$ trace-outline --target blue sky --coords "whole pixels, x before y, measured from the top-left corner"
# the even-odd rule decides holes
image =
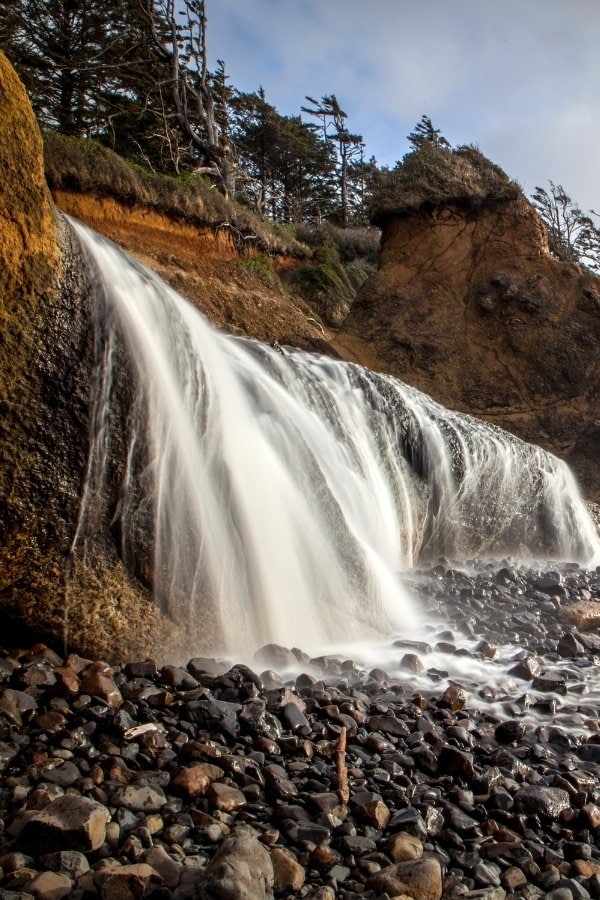
[[[474,143],[529,192],[538,184],[560,183],[584,210],[600,207],[600,0],[325,0],[206,0],[209,52],[213,60],[223,58],[234,86],[249,91],[263,85],[268,99],[284,114],[298,114],[307,94],[317,97],[334,92],[348,115],[348,128],[363,135],[368,150],[382,164],[392,164],[407,151],[406,136],[425,112],[452,144]]]

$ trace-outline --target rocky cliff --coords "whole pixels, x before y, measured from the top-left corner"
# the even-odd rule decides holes
[[[34,634],[100,657],[138,653],[146,655],[174,631],[152,604],[150,592],[124,572],[108,530],[99,537],[84,560],[74,561],[71,552],[77,526],[88,457],[90,400],[94,360],[92,289],[68,226],[54,208],[45,183],[41,137],[25,91],[4,56],[0,52],[0,346],[3,360],[0,370],[0,622],[4,641],[27,639]]]
[[[545,229],[531,205],[520,195],[498,200],[471,202],[445,202],[426,208],[396,210],[387,207],[379,216],[382,238],[378,272],[362,288],[334,343],[340,354],[398,377],[424,391],[443,404],[491,421],[528,441],[540,444],[571,463],[588,498],[600,500],[600,365],[600,279],[575,265],[560,262],[549,255]]]

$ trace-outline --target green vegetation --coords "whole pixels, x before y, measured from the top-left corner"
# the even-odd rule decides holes
[[[375,267],[372,240],[377,234],[373,230],[361,229],[346,229],[326,227],[321,229],[301,230],[302,239],[314,248],[312,262],[294,268],[287,277],[287,282],[293,294],[302,298],[318,315],[323,322],[332,327],[339,327],[348,313],[357,291]]]
[[[404,214],[448,203],[470,206],[516,198],[522,193],[519,185],[510,179],[503,170],[485,157],[476,147],[469,145],[450,148],[447,143],[424,141],[410,152],[391,170],[381,172],[376,178],[369,214],[372,224],[380,225],[389,215]]]
[[[201,226],[218,227],[228,226],[243,248],[246,237],[257,237],[253,245],[269,252],[283,253],[304,257],[309,250],[284,229],[275,230],[270,223],[243,205],[226,199],[211,187],[205,178],[189,175],[176,177],[150,171],[136,164],[128,162],[109,149],[95,141],[62,135],[57,132],[47,132],[44,137],[44,155],[47,180],[51,188],[90,192],[115,198],[124,202],[144,204],[173,217]]]
[[[533,204],[545,225],[547,230],[550,250],[560,260],[580,263],[595,272],[600,272],[600,230],[592,220],[591,215],[599,215],[590,209],[590,215],[585,214],[580,208],[567,194],[562,185],[556,185],[550,180],[550,191],[537,186],[532,197]]]
[[[261,253],[243,259],[238,262],[239,267],[257,277],[265,284],[272,287],[281,287],[280,279],[274,268],[272,259],[267,253]]]
[[[71,137],[91,138],[156,174],[202,176],[226,199],[236,199],[264,217],[281,222],[336,222],[342,225],[365,223],[365,202],[373,161],[365,162],[363,138],[350,132],[346,115],[334,94],[324,97],[307,112],[319,119],[320,124],[303,121],[300,115],[282,116],[267,100],[262,88],[245,94],[230,84],[224,61],[219,59],[214,70],[209,69],[207,54],[207,17],[205,0],[97,0],[91,5],[85,0],[8,0],[6,15],[0,16],[0,45],[24,80],[42,128]],[[129,173],[117,173],[124,186],[137,196],[138,185],[131,187]]]

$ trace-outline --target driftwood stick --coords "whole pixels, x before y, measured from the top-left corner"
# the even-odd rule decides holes
[[[336,752],[337,772],[337,777],[338,795],[341,803],[345,805],[349,802],[349,793],[348,776],[346,762],[346,735],[347,731],[346,726],[342,726],[339,738]]]

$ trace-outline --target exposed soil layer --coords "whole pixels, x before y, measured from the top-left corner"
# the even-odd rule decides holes
[[[308,310],[302,310],[284,290],[277,274],[298,263],[294,259],[282,256],[269,257],[256,253],[251,243],[226,226],[220,229],[200,228],[185,222],[178,222],[163,214],[140,206],[127,206],[114,199],[57,190],[53,195],[58,207],[114,241],[158,274],[202,311],[216,327],[266,341],[325,351],[331,333],[313,318]]]

